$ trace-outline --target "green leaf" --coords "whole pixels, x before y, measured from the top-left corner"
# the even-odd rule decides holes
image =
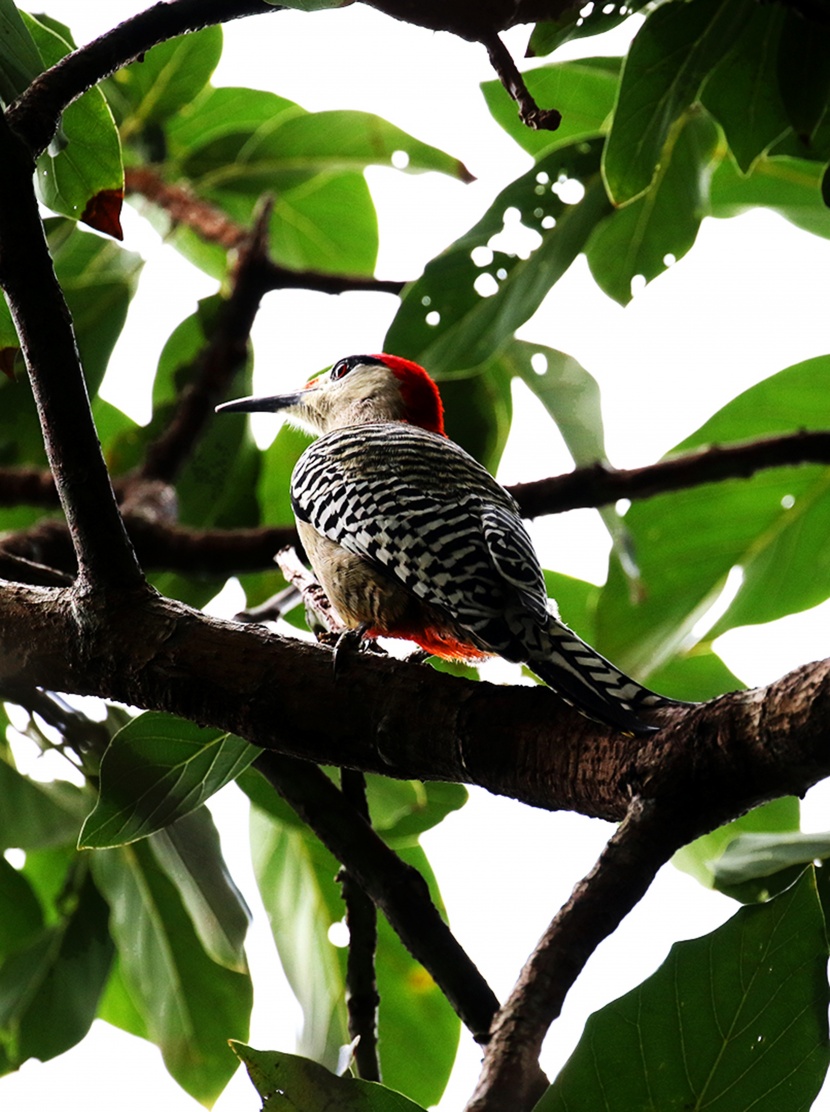
[[[689,701],[707,701],[725,693],[744,689],[746,685],[730,670],[719,656],[705,643],[699,643],[689,652],[676,657],[651,674],[650,681],[658,691],[677,699]]]
[[[616,205],[622,205],[634,199],[649,188],[664,158],[664,147],[674,124],[694,102],[702,83],[713,68],[727,52],[744,26],[751,5],[745,0],[691,0],[663,4],[651,13],[632,44],[625,62],[614,118],[603,156],[603,172],[610,196]]]
[[[74,841],[89,800],[88,793],[66,782],[58,781],[43,783],[31,780],[20,773],[4,760],[0,759],[0,798],[3,802],[0,808],[0,851],[13,847],[27,850],[67,844]]]
[[[195,99],[165,121],[164,131],[170,156],[177,160],[228,136],[237,136],[236,147],[238,152],[246,138],[264,125],[271,125],[283,113],[306,114],[304,109],[292,101],[271,92],[241,87],[223,87],[217,88],[207,85]]]
[[[38,158],[35,181],[40,201],[52,210],[76,220],[81,220],[120,239],[121,231],[118,219],[123,195],[124,178],[120,142],[111,112],[101,91],[94,86],[68,107],[62,115],[60,143],[53,145]],[[47,66],[55,65],[75,45],[61,36],[52,26],[27,15],[25,21]]]
[[[763,206],[781,215],[798,227],[825,238],[830,238],[830,209],[824,204],[821,191],[822,166],[798,159],[777,157],[773,159],[761,159],[756,162],[751,173],[745,177],[739,173],[730,159],[724,159],[714,174],[710,186],[710,210],[712,215],[720,218],[731,217],[756,206]]]
[[[131,138],[151,124],[158,124],[176,115],[194,100],[207,83],[221,56],[223,39],[221,27],[217,25],[163,42],[146,52],[140,60],[118,71],[106,84],[107,93],[118,114],[123,139]]]
[[[703,90],[702,102],[723,128],[736,161],[744,173],[749,172],[756,160],[790,129],[790,123],[782,102],[777,79],[777,58],[782,27],[785,19],[785,10],[772,6],[756,6],[748,15],[742,32],[727,55],[712,73]]]
[[[555,148],[603,134],[609,126],[616,96],[619,78],[619,60],[606,58],[590,58],[572,62],[553,64],[529,71],[523,75],[527,88],[538,105],[558,108],[562,115],[562,122],[555,132],[529,129],[519,118],[515,103],[498,80],[483,83],[481,87],[490,112],[501,126],[527,151],[537,157]]]
[[[15,1069],[31,1057],[46,1061],[69,1049],[85,1036],[95,1016],[98,1001],[106,981],[113,955],[107,924],[107,907],[87,874],[67,898],[68,910],[60,923],[45,930],[29,945],[12,953],[0,967],[0,1036],[10,1065]]]
[[[826,469],[815,464],[794,468],[768,469],[746,480],[735,479],[655,498],[633,505],[624,518],[634,540],[644,587],[643,596],[633,604],[622,572],[613,559],[597,612],[598,648],[621,667],[641,673],[662,665],[684,643],[693,627],[719,595],[732,566],[743,566],[745,584],[711,634],[722,631],[757,614],[759,621],[813,604],[830,590],[824,545],[796,553],[798,534],[815,545],[826,520]],[[683,452],[718,443],[732,443],[808,428],[827,428],[830,424],[830,357],[823,356],[791,367],[759,383],[730,402],[673,451]],[[778,581],[796,570],[801,577],[797,583]],[[766,585],[771,597],[762,597]]]
[[[463,807],[468,798],[467,789],[461,784],[437,782],[400,781],[370,774],[366,778],[367,794],[373,826],[390,845],[412,845],[421,834],[437,825],[449,814]]]
[[[304,1023],[297,1047],[304,1055],[335,1068],[340,1047],[348,1041],[345,1002],[345,950],[336,948],[328,939],[329,927],[343,918],[344,908],[335,879],[339,865],[311,832],[294,822],[274,821],[255,807],[252,811],[251,830],[255,872],[285,973],[303,1009]],[[384,918],[378,920],[377,981],[382,1002],[379,1014],[379,1042],[382,1072],[387,1084],[428,1105],[438,1102],[454,1061],[460,1023],[434,982],[404,947]],[[424,875],[439,906],[437,886],[423,851],[408,836],[399,840],[400,856]]]
[[[770,903],[742,909],[720,929],[702,938],[676,944],[659,970],[642,985],[590,1017],[578,1047],[537,1107],[535,1112],[564,1112],[568,1109],[601,1108],[609,1112],[631,1112],[635,1109],[702,1109],[723,1112],[752,1108],[754,1112],[807,1112],[824,1081],[830,1054],[827,1035],[827,947],[824,922],[812,869],[797,884]]]
[[[100,848],[126,844],[153,833],[197,809],[217,790],[232,780],[256,758],[258,750],[241,739],[218,730],[204,728],[159,712],[147,712],[135,718],[114,736],[101,761],[99,796],[95,808],[85,821],[79,840],[79,848]]]
[[[830,857],[830,834],[810,834],[797,832],[783,833],[744,833],[734,838],[715,862],[713,868],[714,887],[745,902],[757,902],[766,900],[790,884],[802,871],[804,866]]]
[[[334,1067],[337,1062],[339,1048],[348,1042],[344,997],[344,976],[340,956],[328,936],[329,926],[343,917],[343,905],[334,880],[339,864],[307,829],[273,820],[257,808],[251,808],[251,844],[254,869],[283,969],[303,1012],[303,1026],[297,1040],[297,1049],[303,1055]]]
[[[517,327],[530,317],[585,244],[594,227],[610,210],[598,173],[599,145],[585,143],[551,152],[530,171],[508,186],[474,227],[428,265],[422,277],[409,287],[385,340],[386,350],[398,351],[422,363],[445,382],[451,373],[464,375],[493,357],[508,341]],[[577,181],[585,190],[582,200],[568,205],[559,198],[562,180]],[[490,297],[477,291],[483,280],[499,288]],[[514,254],[516,238],[525,240],[527,258]]]
[[[244,943],[251,916],[244,899],[229,873],[223,857],[218,833],[208,809],[203,806],[149,837],[149,844],[157,861],[178,890],[202,945],[210,958],[215,962],[237,972],[247,973]]]
[[[593,643],[592,633],[595,607],[600,590],[595,584],[569,576],[559,572],[545,569],[544,574],[548,596],[556,602],[563,621],[570,627],[580,630],[580,634]]]
[[[150,1036],[144,1017],[134,1002],[125,981],[120,961],[116,958],[113,962],[108,981],[99,1003],[97,1016],[106,1022],[140,1038],[149,1040]]]
[[[273,186],[279,191],[281,175],[299,172],[303,174],[362,169],[370,165],[396,165],[411,172],[436,171],[465,180],[471,180],[468,171],[458,160],[436,148],[415,138],[388,121],[374,114],[357,111],[335,110],[307,114],[283,113],[272,122],[259,128],[241,153],[245,165],[258,167],[260,174],[268,173]],[[233,176],[235,168],[227,168]]]
[[[150,1039],[160,1047],[168,1071],[185,1090],[209,1108],[234,1072],[235,1065],[226,1048],[228,1038],[247,1038],[252,995],[250,978],[213,962],[202,947],[176,889],[157,866],[147,843],[92,854],[93,873],[111,909],[111,932],[117,946],[121,969],[131,999],[144,1021]]]
[[[775,836],[799,831],[800,805],[796,797],[782,797],[759,806],[736,819],[697,839],[677,852],[672,859],[675,865],[695,878],[706,887],[714,887],[717,862],[728,845],[739,836],[750,833],[770,834]]]
[[[632,299],[632,281],[642,278],[648,283],[665,271],[669,265],[683,257],[693,245],[702,219],[708,206],[708,185],[712,161],[718,139],[717,129],[706,116],[698,113],[682,116],[667,138],[658,168],[650,187],[632,202],[616,212],[596,228],[588,244],[586,253],[593,277],[603,291],[624,306]]]
[[[255,1088],[263,1099],[263,1112],[275,1112],[279,1109],[295,1109],[299,1112],[424,1112],[423,1108],[402,1095],[376,1083],[348,1077],[339,1077],[313,1061],[293,1055],[274,1051],[260,1051],[233,1041],[230,1047],[243,1063]]]
[[[539,57],[549,54],[566,42],[595,34],[601,34],[616,27],[629,16],[643,7],[647,0],[611,0],[604,4],[594,3],[581,8],[574,5],[567,7],[557,19],[538,22],[533,30],[527,50],[527,57]]]
[[[7,105],[17,98],[44,69],[44,62],[23,17],[12,0],[0,0],[0,103]]]
[[[44,918],[39,900],[27,878],[10,864],[4,857],[0,856],[0,963],[14,950],[27,946],[42,929],[44,925]]]
[[[509,363],[509,351],[503,351],[483,364],[477,372],[464,376],[438,377],[441,381],[441,393],[445,408],[445,423],[448,436],[463,447],[492,473],[496,472],[509,435],[512,418],[512,398],[511,385],[513,370]]]
[[[788,11],[781,34],[777,62],[777,78],[784,109],[796,135],[805,146],[810,146],[819,124],[826,115],[830,93],[830,34],[826,25],[818,21],[804,19],[800,14]]]

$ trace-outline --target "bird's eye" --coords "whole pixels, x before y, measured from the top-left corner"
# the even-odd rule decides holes
[[[330,375],[331,380],[336,380],[340,379],[346,375],[350,369],[349,363],[345,360],[341,360],[333,366]]]

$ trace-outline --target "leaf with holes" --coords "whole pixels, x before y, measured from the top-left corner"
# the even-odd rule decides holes
[[[409,286],[385,339],[386,350],[399,351],[420,362],[445,383],[454,375],[465,376],[498,353],[520,325],[527,320],[584,246],[595,227],[611,210],[598,174],[600,144],[580,143],[545,155],[532,170],[504,189],[482,219],[455,243],[428,264],[421,278]],[[563,182],[575,183],[582,199],[569,203],[560,197]]]
[[[694,114],[682,118],[667,140],[655,178],[648,190],[598,225],[588,244],[586,254],[594,279],[603,291],[623,305],[629,302],[633,293],[632,283],[641,278],[649,282],[665,271],[669,265],[683,257],[694,244],[701,221],[707,210],[708,184],[718,140],[717,128],[705,115]]]
[[[569,1109],[603,1108],[607,1112],[629,1112],[633,1109],[704,1108],[718,1112],[752,1108],[753,1112],[807,1112],[822,1085],[830,1058],[827,1023],[828,991],[826,966],[828,953],[824,918],[812,868],[794,886],[767,904],[742,909],[720,929],[702,938],[675,944],[661,968],[643,984],[590,1017],[579,1045],[549,1090],[537,1104],[535,1112],[565,1112]]]

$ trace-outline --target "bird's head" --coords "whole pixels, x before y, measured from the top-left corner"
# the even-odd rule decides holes
[[[298,391],[269,397],[240,399],[217,406],[217,412],[285,411],[289,418],[314,433],[321,434],[337,428],[375,422],[402,422],[412,424],[433,432],[444,434],[443,407],[437,385],[424,369],[415,363],[394,355],[352,355],[337,361],[329,371],[319,375]]]

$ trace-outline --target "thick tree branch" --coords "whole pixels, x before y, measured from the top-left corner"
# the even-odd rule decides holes
[[[416,870],[402,861],[377,835],[319,768],[308,763],[287,758],[275,752],[267,752],[257,759],[256,767],[355,878],[363,889],[383,912],[410,952],[428,970],[464,1023],[479,1041],[485,1041],[498,1002],[479,972],[449,930],[432,901],[426,883]]]
[[[118,512],[108,474],[94,428],[70,316],[52,264],[32,184],[34,166],[31,156],[0,116],[0,283],[5,291],[28,368],[44,436],[45,448],[65,513],[77,559],[81,587],[110,585],[135,586],[141,582],[141,573]]]
[[[62,113],[71,103],[91,87],[140,56],[157,44],[179,35],[251,15],[272,13],[281,9],[262,0],[172,0],[158,3],[122,23],[92,42],[70,53],[36,79],[7,112],[10,128],[27,144],[34,157],[42,152],[54,136]]]

